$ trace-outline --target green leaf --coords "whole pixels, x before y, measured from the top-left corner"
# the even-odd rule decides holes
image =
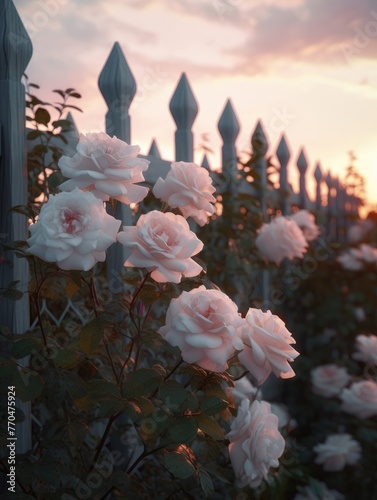
[[[124,405],[123,410],[129,417],[134,423],[135,423],[139,422],[142,417],[142,412],[139,406],[133,401],[127,401]]]
[[[44,385],[43,381],[39,375],[35,372],[26,368],[21,368],[17,373],[14,379],[12,384],[16,386],[16,395],[24,402],[33,401],[39,397],[43,390]]]
[[[168,470],[176,477],[179,479],[187,479],[195,474],[195,468],[191,461],[184,455],[177,452],[171,452],[166,455],[163,459],[163,463]]]
[[[12,357],[16,359],[21,359],[29,355],[34,352],[38,352],[41,345],[35,338],[29,337],[25,337],[27,338],[22,338],[15,343],[12,348],[11,353]]]
[[[213,396],[211,396],[201,401],[200,406],[202,412],[207,414],[208,415],[214,415],[219,413],[228,407],[228,402]]]
[[[61,127],[62,129],[62,131],[69,131],[73,130],[73,125],[71,121],[66,119],[61,119],[52,122],[52,126],[56,128]]]
[[[48,111],[44,108],[38,108],[35,112],[35,121],[40,124],[47,126],[50,121],[51,117]]]
[[[195,418],[199,429],[203,432],[211,437],[216,440],[222,440],[226,437],[224,431],[217,421],[213,418],[208,415],[203,414]]]
[[[78,398],[74,399],[75,404],[79,411],[84,411],[89,412],[96,408],[98,401],[93,395],[85,395],[85,396]]]
[[[189,443],[195,439],[197,434],[197,424],[194,418],[187,416],[175,418],[171,421],[168,431],[171,438],[175,443]]]
[[[21,291],[14,288],[10,288],[1,292],[1,295],[5,298],[9,300],[15,301],[19,300],[23,297],[24,293]]]
[[[13,377],[16,374],[17,370],[17,365],[13,362],[9,361],[5,359],[1,359],[0,362],[0,379],[9,378]]]
[[[130,374],[126,379],[123,387],[124,393],[126,397],[131,397],[144,396],[148,394],[153,392],[159,385],[163,378],[160,373],[153,369],[141,368]]]
[[[56,190],[63,181],[64,179],[60,171],[61,170],[53,172],[51,175],[50,174],[47,180],[48,184],[50,190]]]
[[[143,417],[147,417],[148,416],[153,412],[155,408],[152,402],[148,399],[144,397],[136,397],[135,396],[134,401],[140,409]]]
[[[214,493],[214,486],[211,478],[209,474],[205,471],[201,469],[200,471],[199,469],[199,479],[200,485],[204,493],[207,498],[211,497]]]
[[[118,397],[120,398],[120,391],[118,386],[111,382],[104,380],[99,379],[95,379],[88,382],[87,384],[89,393],[93,395],[98,399],[108,398],[109,396]]]
[[[167,380],[161,383],[159,391],[160,397],[165,403],[170,410],[176,411],[181,404],[188,400],[188,394],[184,387],[179,383],[173,380]]]
[[[68,348],[66,349],[62,349],[58,351],[54,359],[55,364],[60,367],[66,367],[68,368],[73,366],[80,360],[80,356],[78,352],[72,349]]]
[[[102,321],[98,319],[95,319],[87,325],[83,327],[81,331],[79,340],[79,344],[82,350],[87,354],[94,354],[100,352],[100,344],[102,340],[103,328]]]
[[[124,404],[121,400],[109,399],[108,400],[101,402],[99,407],[98,416],[101,418],[105,418],[110,417],[115,414],[123,410]]]
[[[37,130],[31,130],[27,135],[27,140],[34,140],[39,137],[45,134],[41,131]]]
[[[56,89],[54,90],[53,91],[53,92],[59,94],[64,100],[65,96],[65,95],[64,91]]]
[[[61,139],[64,144],[68,144],[68,141],[65,136],[61,133],[57,134],[56,133],[55,137]]]

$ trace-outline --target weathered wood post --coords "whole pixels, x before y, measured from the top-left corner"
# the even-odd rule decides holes
[[[117,41],[113,47],[101,73],[98,82],[99,88],[105,100],[108,107],[108,111],[106,115],[106,133],[111,136],[115,136],[120,139],[130,144],[131,140],[131,120],[129,114],[129,108],[136,91],[136,82],[120,46]],[[114,243],[109,249],[107,253],[107,274],[109,285],[117,279],[130,252],[118,243]],[[117,219],[122,221],[122,225],[132,225],[132,213],[130,207],[122,203],[117,202],[114,214],[111,206],[108,206],[108,211]]]
[[[304,149],[305,148],[301,148],[297,161],[297,167],[299,171],[300,176],[299,180],[300,200],[300,209],[309,209],[309,198],[307,193],[306,184],[306,174],[308,167],[308,163]]]
[[[182,73],[180,80],[172,97],[169,106],[171,114],[176,124],[177,128],[175,135],[175,161],[181,161],[192,162],[194,147],[193,134],[191,130],[193,124],[198,113],[198,106],[185,73]]]
[[[9,211],[13,206],[27,204],[27,187],[28,183],[26,157],[25,124],[25,89],[21,81],[22,76],[31,58],[32,52],[32,44],[14,5],[12,0],[3,0],[0,5],[0,134],[0,236],[3,241],[27,240],[27,219],[23,216]],[[17,288],[25,293],[21,300],[15,301],[8,300],[3,298],[1,302],[1,324],[7,326],[12,333],[22,334],[30,327],[28,289],[29,273],[27,260],[16,258],[10,251],[6,256],[6,260],[0,264],[0,286],[5,288],[14,281],[18,282]],[[17,401],[17,405],[25,414],[25,421],[17,426],[17,453],[24,453],[31,448],[31,420],[30,405]]]
[[[284,134],[283,134],[279,143],[276,153],[280,166],[279,175],[279,181],[280,187],[279,192],[280,204],[282,215],[286,216],[291,212],[290,191],[290,187],[288,181],[288,173],[287,166],[291,155],[290,150],[287,144]]]

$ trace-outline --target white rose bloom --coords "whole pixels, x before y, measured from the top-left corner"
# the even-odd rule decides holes
[[[262,401],[254,401],[252,404],[248,399],[244,399],[239,406],[237,415],[231,425],[231,429],[227,436],[230,442],[229,449],[230,457],[236,477],[241,488],[248,485],[254,488],[258,487],[262,480],[267,478],[268,472],[271,466],[275,468],[279,466],[279,459],[284,452],[285,442],[278,429],[278,420],[277,416],[271,413],[271,407],[269,403]]]
[[[353,439],[351,435],[347,434],[334,434],[328,436],[325,442],[317,445],[313,448],[317,455],[315,462],[317,464],[322,464],[325,471],[340,471],[347,465],[355,465],[359,460],[361,456],[361,447],[359,443]]]
[[[308,244],[302,231],[295,221],[279,215],[268,224],[263,224],[259,230],[255,242],[260,253],[269,261],[275,262],[278,266],[285,257],[292,261],[296,256],[302,259],[307,250]]]
[[[58,163],[63,175],[70,178],[59,186],[62,191],[71,191],[76,187],[84,191],[92,191],[95,196],[105,201],[113,198],[126,204],[137,203],[144,199],[148,192],[148,188],[136,184],[145,180],[143,174],[149,165],[149,161],[137,157],[140,151],[139,146],[133,146],[115,137],[111,137],[102,132],[94,133],[80,134],[80,141],[76,147],[77,153],[72,157],[62,156]]]
[[[48,262],[56,262],[61,269],[68,270],[89,270],[99,261],[104,261],[106,257],[105,252],[110,245],[116,241],[116,237],[121,221],[117,220],[106,212],[102,201],[89,192],[83,192],[77,189],[69,193],[62,192],[56,195],[50,195],[48,202],[43,205],[37,222],[29,227],[31,235],[28,241],[30,247],[28,252]]]
[[[165,179],[159,178],[153,188],[153,192],[156,197],[167,203],[173,208],[179,208],[182,214],[186,218],[191,217],[201,226],[205,225],[208,221],[209,217],[214,214],[214,204],[216,200],[213,195],[215,189],[212,184],[212,180],[207,170],[193,163],[185,162],[172,162],[171,168]]]
[[[306,240],[310,242],[316,239],[320,234],[320,230],[318,226],[315,222],[315,218],[313,214],[310,213],[306,210],[300,210],[289,216],[290,219],[295,221],[300,228],[302,230]]]

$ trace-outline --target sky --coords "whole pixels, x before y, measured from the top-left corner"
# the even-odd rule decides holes
[[[215,153],[207,155],[212,169],[220,166],[221,138],[217,129],[217,124],[226,102],[230,97],[241,127],[236,144],[239,151],[250,150],[250,138],[258,120],[262,121],[269,143],[269,154],[274,155],[282,133],[286,136],[291,152],[288,177],[293,186],[297,188],[297,171],[296,162],[300,148],[304,147],[309,162],[308,177],[312,178],[315,165],[319,161],[325,174],[328,170],[342,178],[349,163],[349,150],[356,155],[355,165],[366,180],[368,201],[377,205],[377,0],[108,0],[13,0],[32,41],[34,49],[33,57],[26,71],[30,81],[40,85],[39,97],[53,100],[52,89],[74,87],[84,96],[77,103],[85,113],[74,112],[73,117],[80,132],[105,130],[106,104],[98,88],[98,78],[115,41],[119,42],[138,85],[137,93],[130,107],[132,127],[131,143],[140,145],[142,154],[147,154],[154,137],[164,160],[174,160],[174,139],[175,125],[169,110],[169,103],[182,73],[186,73],[199,107],[199,113],[193,125],[195,152],[194,160],[200,164],[204,155],[201,146],[203,133],[208,136],[207,144]]]

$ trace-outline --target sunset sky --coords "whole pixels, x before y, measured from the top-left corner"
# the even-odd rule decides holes
[[[249,149],[250,137],[258,119],[262,120],[270,145],[269,153],[274,154],[281,134],[285,131],[292,153],[289,175],[290,181],[296,186],[296,160],[300,146],[304,146],[310,163],[310,176],[317,160],[321,162],[323,169],[342,176],[348,163],[348,151],[353,150],[357,157],[356,165],[367,180],[367,193],[370,202],[377,203],[377,0],[127,0],[13,0],[32,39],[34,50],[33,58],[26,71],[31,81],[41,85],[40,98],[51,99],[51,89],[74,87],[84,96],[78,103],[85,113],[73,113],[80,132],[104,130],[105,103],[98,89],[97,80],[115,40],[120,43],[138,85],[138,92],[130,108],[132,123],[132,144],[139,144],[144,154],[148,152],[152,138],[156,138],[163,159],[173,160],[175,124],[167,107],[182,72],[186,72],[199,106],[199,113],[193,127],[195,146],[199,146],[201,134],[208,133],[210,147],[216,152],[208,157],[212,168],[219,167],[221,140],[216,126],[226,101],[230,96],[241,125],[237,145],[240,151]],[[195,157],[196,163],[201,163],[203,152],[198,150]]]

